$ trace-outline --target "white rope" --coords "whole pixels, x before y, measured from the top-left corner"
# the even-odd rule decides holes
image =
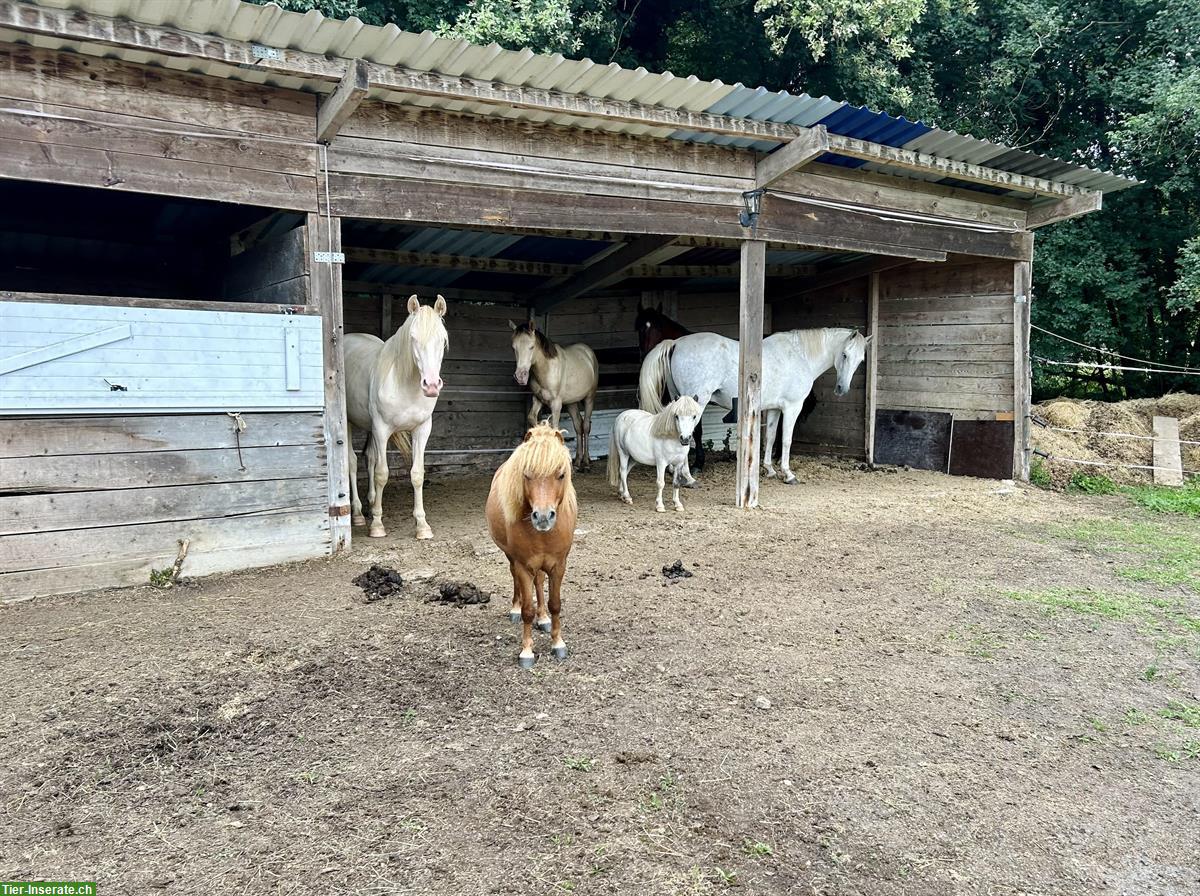
[[[1170,368],[1181,371],[1193,373],[1200,373],[1194,368],[1186,366],[1171,364],[1167,362],[1158,362],[1131,356],[1125,356],[1115,351],[1094,346],[1071,339],[1039,326],[1031,323],[1030,328],[1074,345],[1103,354],[1109,355],[1127,361],[1134,361],[1139,363],[1155,365],[1159,367]]]
[[[1079,368],[1130,371],[1170,375],[1200,376],[1200,372],[1186,369],[1164,369],[1116,365],[1105,362],[1071,362],[1054,360],[1034,355],[1033,360],[1046,364]]]
[[[1181,472],[1187,475],[1200,475],[1200,471],[1185,469],[1181,471],[1174,468],[1151,465],[1142,465],[1092,461],[1080,459],[1061,457],[1057,455],[1049,455],[1048,460],[1098,467],[1152,470],[1162,470],[1168,472]]]
[[[1099,435],[1152,441],[1176,441],[1180,444],[1191,445],[1200,445],[1200,441],[1180,439],[1163,439],[1150,435],[1141,435],[1107,431],[1073,429],[1044,425],[1043,428],[1053,431],[1089,435]]]

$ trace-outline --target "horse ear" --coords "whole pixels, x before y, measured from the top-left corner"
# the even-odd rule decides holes
[[[447,310],[447,304],[445,299],[440,293],[437,297],[433,307],[436,313],[441,317],[445,317]]]
[[[420,306],[419,298],[415,293],[409,297],[407,304],[407,310],[409,314],[414,314],[419,310]]]
[[[511,331],[515,332],[518,328],[516,324],[512,320],[508,320],[508,324],[510,327]]]
[[[875,337],[875,334],[872,334],[864,339],[864,346],[869,345],[872,343]]]
[[[555,430],[555,434],[560,442],[561,443],[565,444],[565,440],[566,430],[560,430]]]
[[[694,401],[698,404],[699,404],[699,398],[698,394],[694,394],[692,397]]]
[[[533,428],[529,428],[526,433],[523,439],[524,443],[528,441],[532,438],[533,434]]]

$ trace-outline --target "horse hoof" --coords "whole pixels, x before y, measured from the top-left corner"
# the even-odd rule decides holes
[[[522,615],[520,611],[510,611],[509,617],[511,623],[516,624],[520,624],[522,621]]]
[[[566,659],[568,655],[568,650],[566,645],[551,647],[551,653],[555,660],[562,661]]]
[[[387,533],[385,528],[381,526],[372,525],[368,534],[370,538],[380,538],[385,537]]]
[[[550,633],[552,629],[552,622],[549,620],[538,620],[535,625],[539,632]]]
[[[683,486],[690,489],[697,489],[701,487],[700,483],[695,478],[683,484],[685,485]]]
[[[632,506],[633,502],[631,498],[627,497],[622,497],[621,500],[624,504]]]
[[[794,485],[798,483],[798,479],[793,475],[783,480],[783,484],[788,485]]]
[[[536,661],[536,656],[532,655],[527,656],[525,655],[519,655],[518,660],[520,668],[528,670],[534,668]]]
[[[777,472],[773,469],[766,469],[763,474],[764,478],[770,479],[777,478]]]
[[[434,536],[430,528],[426,527],[426,528],[417,530],[416,537],[419,540],[432,540]]]
[[[656,512],[660,513],[664,513],[665,511],[665,507],[661,505],[660,505],[656,507]]]
[[[357,517],[352,517],[352,526],[359,527],[366,526],[367,522],[366,518],[362,516]]]
[[[680,512],[684,511],[684,507],[682,503],[678,503],[674,505],[675,511]]]

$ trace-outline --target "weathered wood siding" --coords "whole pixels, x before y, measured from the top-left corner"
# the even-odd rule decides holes
[[[796,425],[792,453],[836,454],[853,457],[865,457],[865,437],[866,367],[865,363],[856,373],[846,396],[835,396],[836,374],[832,369],[817,379],[813,390],[816,406],[805,421]],[[867,325],[868,297],[868,279],[864,277],[824,290],[777,302],[773,306],[775,331],[829,327],[852,327],[865,333]]]
[[[6,43],[0,45],[0,177],[216,200],[287,209],[315,210],[317,201],[316,97],[312,94],[81,54]]]
[[[950,412],[956,420],[1012,419],[1014,400],[1013,264],[999,262],[972,262],[937,265],[913,265],[880,274],[877,404],[878,408]]]
[[[274,409],[318,410],[324,406],[320,317],[315,316],[203,310],[173,308],[18,301],[0,301],[0,414],[121,413],[163,411],[235,411]]]
[[[195,576],[323,556],[330,551],[325,449],[320,411],[244,414],[245,428],[239,432],[234,420],[224,414],[133,416],[0,418],[0,601],[17,600],[35,596],[149,582],[151,571],[172,567],[184,539],[189,544],[181,575]]]

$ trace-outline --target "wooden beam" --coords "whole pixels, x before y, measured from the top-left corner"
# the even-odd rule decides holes
[[[655,234],[649,234],[633,240],[618,251],[608,254],[561,285],[534,298],[531,304],[538,313],[543,313],[564,302],[626,277],[625,271],[633,265],[664,250],[686,251],[685,248],[673,246],[674,237]]]
[[[1028,211],[1026,226],[1030,230],[1100,210],[1102,206],[1103,194],[1099,192],[1089,192],[1032,208]]]
[[[348,261],[407,267],[419,267],[527,275],[545,277],[568,276],[582,270],[581,266],[495,258],[355,247],[348,247],[344,250]]]
[[[739,333],[739,382],[737,430],[738,434],[736,482],[737,486],[736,505],[740,508],[754,508],[758,506],[761,436],[761,388],[766,244],[762,241],[748,240],[742,244],[741,255]]]
[[[367,62],[369,86],[413,95],[507,107],[559,115],[573,115],[664,128],[788,142],[807,135],[811,129],[794,125],[702,113],[411,70]],[[59,10],[7,0],[0,0],[0,26],[28,34],[116,46],[169,56],[195,58],[306,79],[341,81],[345,74],[344,65],[337,59],[285,48],[274,48],[273,58],[266,57],[251,43],[105,17],[74,10]],[[830,151],[899,168],[1040,195],[1073,196],[1086,191],[1076,186],[941,158],[837,135],[829,135]]]
[[[263,241],[263,234],[272,228],[276,222],[284,213],[280,212],[273,212],[260,220],[230,235],[230,256],[234,257],[247,251]]]
[[[785,175],[797,170],[829,150],[828,132],[824,126],[817,126],[778,148],[770,154],[759,160],[755,169],[756,188],[763,189],[769,187]]]
[[[843,283],[914,263],[913,259],[884,256],[877,256],[857,261],[842,263],[819,273],[814,277],[784,292],[778,292],[769,297],[772,302],[795,298],[813,292],[826,290]],[[942,260],[946,259],[943,252]]]
[[[1030,333],[1032,290],[1032,265],[1030,261],[1021,261],[1014,264],[1013,380],[1014,388],[1014,426],[1013,477],[1025,482],[1029,480],[1032,446],[1030,430],[1031,400],[1031,378]]]
[[[363,60],[355,59],[347,64],[345,73],[335,90],[321,101],[317,116],[317,142],[328,143],[335,137],[342,125],[355,111],[369,93],[369,71]]]
[[[351,444],[348,429],[345,387],[343,305],[341,266],[327,262],[319,263],[312,261],[314,251],[338,252],[341,248],[341,220],[309,213],[306,220],[307,250],[305,256],[311,268],[311,301],[321,314],[323,327],[325,408],[324,425],[328,471],[327,475],[328,505],[333,555],[350,549],[351,542],[351,512],[349,492],[349,452]]]
[[[880,272],[873,272],[868,275],[868,291],[866,333],[873,338],[867,348],[865,376],[865,453],[866,463],[870,466],[874,464],[875,423],[877,402],[878,362],[881,335],[878,323],[880,287]]]
[[[343,281],[343,294],[390,295],[400,294],[407,296],[415,293],[424,298],[439,294],[450,301],[461,301],[502,304],[524,306],[526,301],[517,297],[514,293],[503,291],[481,290],[408,283],[380,283],[365,281]]]
[[[735,264],[727,265],[669,265],[639,264],[630,267],[626,273],[628,278],[660,278],[664,279],[719,278],[737,279],[740,275],[740,266]],[[809,265],[771,264],[765,266],[765,275],[769,277],[788,278],[810,276],[816,272],[815,266]]]
[[[381,338],[386,341],[394,332],[393,322],[394,304],[394,295],[390,293],[384,293],[381,297],[381,307],[380,328]]]

